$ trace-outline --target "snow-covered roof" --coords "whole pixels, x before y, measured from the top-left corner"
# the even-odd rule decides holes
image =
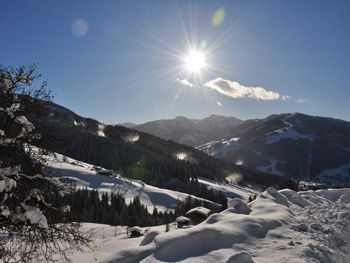
[[[178,216],[180,217],[177,217],[175,221],[178,222],[186,222],[190,221],[190,219],[186,217],[182,216]]]
[[[194,208],[188,211],[186,214],[186,215],[196,212],[194,213],[199,213],[204,215],[207,216],[208,216],[211,211],[211,210],[201,206]]]
[[[137,226],[133,226],[135,227],[131,227],[129,231],[131,232],[135,231],[140,232],[142,232],[142,228],[141,228]]]

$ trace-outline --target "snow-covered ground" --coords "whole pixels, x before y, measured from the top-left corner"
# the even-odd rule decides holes
[[[44,160],[44,174],[62,179],[69,179],[73,181],[78,188],[96,189],[101,193],[106,192],[108,193],[112,192],[120,194],[124,197],[128,204],[136,196],[140,198],[141,203],[148,207],[149,212],[152,212],[155,206],[158,210],[163,211],[175,209],[178,200],[185,200],[188,196],[188,194],[176,191],[155,187],[138,180],[131,180],[123,177],[108,170],[69,158],[60,154],[55,153],[53,154],[47,154],[42,157]],[[194,196],[191,197],[211,203],[215,206],[217,205],[210,201]]]
[[[315,137],[314,135],[310,134],[304,134],[297,131],[294,126],[288,119],[293,118],[294,114],[289,114],[282,120],[283,122],[286,126],[272,132],[268,133],[264,139],[265,144],[272,144],[284,139],[289,139],[296,140],[303,139],[312,141]]]
[[[325,181],[334,182],[335,184],[341,180],[343,179],[347,180],[350,176],[350,163],[347,163],[349,164],[337,168],[329,169],[322,171],[317,177],[322,180]]]
[[[229,208],[223,212],[211,215],[207,220],[200,224],[186,229],[176,229],[173,224],[169,232],[165,233],[165,226],[154,227],[144,236],[137,238],[126,238],[125,228],[100,225],[87,224],[86,227],[93,233],[92,237],[95,241],[92,252],[76,253],[73,257],[73,262],[119,262],[228,262],[236,262],[243,263],[254,262],[259,263],[284,262],[299,263],[303,262],[342,263],[350,262],[350,189],[340,189],[298,192],[287,190],[277,191],[270,187],[254,201],[248,204],[238,199],[234,199]]]
[[[238,262],[242,263],[253,262],[295,262],[344,263],[349,262],[350,252],[350,189],[337,189],[301,192],[297,193],[290,190],[277,191],[271,187],[261,194],[255,200],[247,205],[246,201],[249,195],[256,193],[256,190],[232,184],[219,183],[201,178],[199,182],[211,188],[223,191],[228,197],[235,198],[229,201],[229,208],[223,212],[214,214],[201,224],[187,228],[177,229],[174,222],[170,226],[170,232],[165,232],[165,225],[143,229],[146,235],[136,238],[127,238],[126,227],[94,224],[83,224],[84,230],[91,234],[92,240],[90,247],[81,252],[77,252],[72,255],[73,262],[110,262]],[[56,177],[73,179],[78,187],[86,187],[96,189],[101,192],[114,192],[122,194],[128,202],[136,196],[153,211],[153,205],[162,210],[172,208],[178,199],[186,198],[187,194],[155,187],[146,184],[140,181],[132,181],[104,169],[57,154],[45,155],[43,162],[46,164],[45,173]]]
[[[276,168],[276,166],[279,162],[278,160],[270,159],[269,159],[265,158],[271,163],[268,165],[264,166],[260,166],[256,167],[256,169],[264,172],[271,173],[277,175],[282,176],[285,174],[281,172]]]
[[[259,191],[256,186],[255,188],[251,187],[246,187],[235,184],[229,184],[225,183],[217,182],[204,178],[199,178],[197,182],[201,183],[214,190],[221,191],[228,197],[231,198],[239,198],[243,200],[248,200],[250,195],[253,195],[259,192]]]
[[[237,149],[241,146],[238,142],[240,138],[233,137],[235,138],[223,139],[214,141],[206,143],[197,147],[196,148],[206,153],[211,156],[218,157],[226,156],[227,155],[232,151]]]

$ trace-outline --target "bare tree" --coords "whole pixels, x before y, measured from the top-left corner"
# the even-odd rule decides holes
[[[46,87],[46,81],[37,85],[37,81],[41,76],[37,74],[35,64],[17,68],[0,66],[0,262],[33,262],[44,261],[48,262],[61,261],[69,261],[68,254],[73,250],[80,249],[90,241],[82,232],[78,223],[68,223],[69,207],[49,202],[57,199],[70,190],[57,180],[40,175],[40,167],[36,167],[30,158],[28,150],[32,141],[40,138],[39,134],[35,133],[35,126],[26,118],[23,100],[25,98],[31,101],[38,99],[51,100],[51,93]]]

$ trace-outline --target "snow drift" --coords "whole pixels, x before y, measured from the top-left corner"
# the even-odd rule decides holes
[[[119,247],[110,255],[101,261],[106,263],[123,262],[237,262],[243,263],[259,262],[349,262],[350,250],[349,244],[350,222],[350,189],[338,189],[301,192],[297,193],[288,189],[277,191],[273,188],[269,188],[259,195],[257,199],[247,205],[238,199],[231,202],[232,207],[220,213],[211,215],[207,220],[196,226],[186,229],[176,229],[166,233],[154,234],[145,238],[147,242],[142,242],[142,237],[140,238],[142,246],[136,244],[125,249]]]

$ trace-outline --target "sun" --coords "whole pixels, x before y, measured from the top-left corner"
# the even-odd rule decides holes
[[[195,73],[199,73],[204,67],[205,69],[206,63],[205,56],[202,52],[194,50],[195,51],[191,51],[185,58],[185,65],[188,70]]]

